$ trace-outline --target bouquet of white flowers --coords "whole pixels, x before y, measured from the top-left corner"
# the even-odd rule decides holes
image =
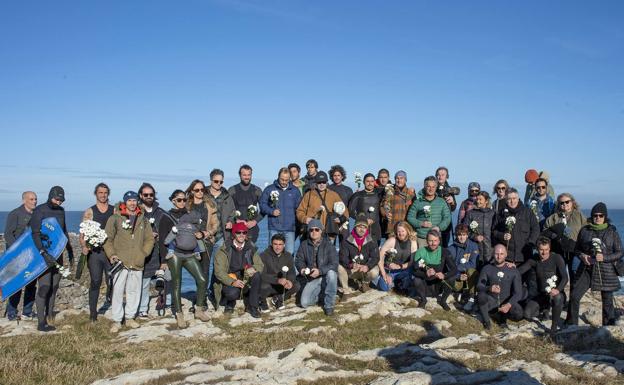
[[[270,197],[271,205],[273,208],[277,208],[278,207],[279,197],[280,195],[278,191],[276,190],[275,190],[270,193]]]
[[[508,233],[511,233],[516,223],[516,219],[514,216],[510,216],[506,218],[505,222],[506,228]]]
[[[471,230],[475,235],[479,235],[479,229],[478,231],[479,226],[478,222],[474,220],[469,224],[470,231]]]
[[[423,211],[425,216],[425,218],[429,219],[431,215],[431,206],[429,205],[427,205],[423,207]]]
[[[340,201],[339,202],[335,202],[333,208],[334,213],[338,214],[339,215],[343,215],[346,209],[346,207],[344,203]]]
[[[254,220],[255,216],[256,217],[258,209],[256,205],[249,205],[247,209],[247,219],[250,220]]]
[[[356,184],[358,189],[360,189],[363,180],[362,178],[362,174],[359,172],[355,172],[354,175],[354,180]]]
[[[103,228],[102,230],[99,222],[91,220],[87,220],[80,223],[80,227],[79,231],[82,235],[87,245],[91,248],[97,248],[102,246],[107,239],[107,235]]]
[[[547,286],[545,289],[546,293],[550,293],[556,286],[557,279],[558,279],[556,275],[554,275],[547,279]]]

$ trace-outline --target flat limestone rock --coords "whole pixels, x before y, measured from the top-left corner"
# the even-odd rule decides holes
[[[624,368],[624,361],[618,360],[614,357],[601,355],[585,354],[572,354],[558,353],[554,355],[553,359],[563,364],[581,368],[594,377],[601,378],[606,376],[611,377],[616,377]]]
[[[523,371],[539,381],[542,381],[544,378],[552,380],[562,380],[567,378],[567,377],[555,369],[545,364],[538,361],[527,362],[523,360],[513,360],[497,368],[502,371]]]
[[[92,385],[141,385],[158,379],[168,374],[168,371],[165,369],[159,369],[151,370],[143,369],[127,373],[125,373],[110,379],[99,380],[92,383]]]
[[[428,385],[432,384],[432,378],[429,374],[420,372],[409,372],[411,373],[399,374],[394,374],[387,376],[378,378],[369,384],[371,385]]]

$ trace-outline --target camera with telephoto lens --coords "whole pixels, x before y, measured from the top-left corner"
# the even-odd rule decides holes
[[[461,191],[459,187],[454,187],[443,185],[438,187],[437,194],[440,197],[445,198],[449,196],[455,196],[460,195],[460,191]]]
[[[165,287],[165,274],[164,270],[160,269],[162,270],[157,270],[155,274],[155,283],[154,285],[156,290],[159,292],[163,291]]]

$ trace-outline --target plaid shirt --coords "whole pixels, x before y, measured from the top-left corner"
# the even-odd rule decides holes
[[[387,233],[388,237],[394,234],[394,227],[397,222],[401,221],[405,221],[410,206],[415,196],[415,190],[406,186],[401,190],[395,186],[394,189],[394,194],[391,195],[385,194],[380,210],[382,215],[387,218],[386,216],[389,211],[392,215],[392,219],[388,219]]]

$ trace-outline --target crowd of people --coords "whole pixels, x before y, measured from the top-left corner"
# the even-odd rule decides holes
[[[262,189],[252,183],[252,169],[248,164],[239,167],[240,182],[226,190],[223,170],[212,169],[208,186],[199,178],[168,196],[174,208],[166,211],[159,206],[154,186],[144,182],[137,191],[127,191],[119,203],[110,205],[110,188],[102,182],[94,188],[95,204],[85,211],[82,222],[95,221],[105,232],[105,243],[93,245],[88,235],[81,234],[81,262],[87,265],[90,276],[89,303],[91,321],[97,322],[99,297],[103,281],[107,283],[106,307],[112,307],[113,333],[124,327],[140,327],[138,320],[148,317],[151,284],[160,290],[154,305],[162,314],[169,306],[180,328],[188,327],[181,303],[182,267],[196,280],[196,294],[190,311],[198,320],[209,321],[209,313],[223,306],[225,314],[233,314],[237,301],[243,301],[246,312],[259,319],[262,313],[281,310],[292,296],[300,307],[321,305],[327,317],[333,315],[335,303],[371,289],[389,291],[414,298],[420,308],[433,298],[444,310],[451,310],[447,300],[452,294],[456,308],[477,315],[486,329],[494,322],[504,326],[507,320],[552,319],[551,336],[557,332],[562,311],[567,309],[566,325],[578,324],[580,300],[589,289],[601,292],[603,325],[615,324],[614,292],[620,289],[619,277],[624,274],[621,239],[610,221],[605,203],[594,204],[590,218],[585,218],[571,193],[555,195],[548,173],[528,169],[524,198],[502,178],[493,185],[492,196],[475,181],[468,185],[468,198],[457,204],[460,189],[449,184],[449,170],[440,166],[433,176],[426,177],[420,190],[408,187],[406,171],[397,171],[391,184],[389,170],[355,176],[356,192],[344,184],[347,174],[341,165],[332,166],[328,173],[319,170],[317,161],[309,159],[304,177],[296,162],[279,169],[276,180]],[[40,228],[43,218],[56,217],[66,234],[64,209],[65,191],[57,185],[50,190],[47,202],[38,206],[35,192],[24,192],[22,205],[10,213],[4,233],[8,248],[25,229],[31,226],[34,242],[49,267],[36,281],[24,287],[23,317],[34,317],[33,305],[36,301],[38,331],[54,330],[54,301],[60,278],[57,261],[43,247]],[[265,250],[258,250],[259,223],[267,216],[269,245]],[[17,320],[21,291],[8,299],[7,318]],[[74,255],[69,242],[66,250],[71,263]],[[453,213],[459,206],[458,223],[453,223]]]

